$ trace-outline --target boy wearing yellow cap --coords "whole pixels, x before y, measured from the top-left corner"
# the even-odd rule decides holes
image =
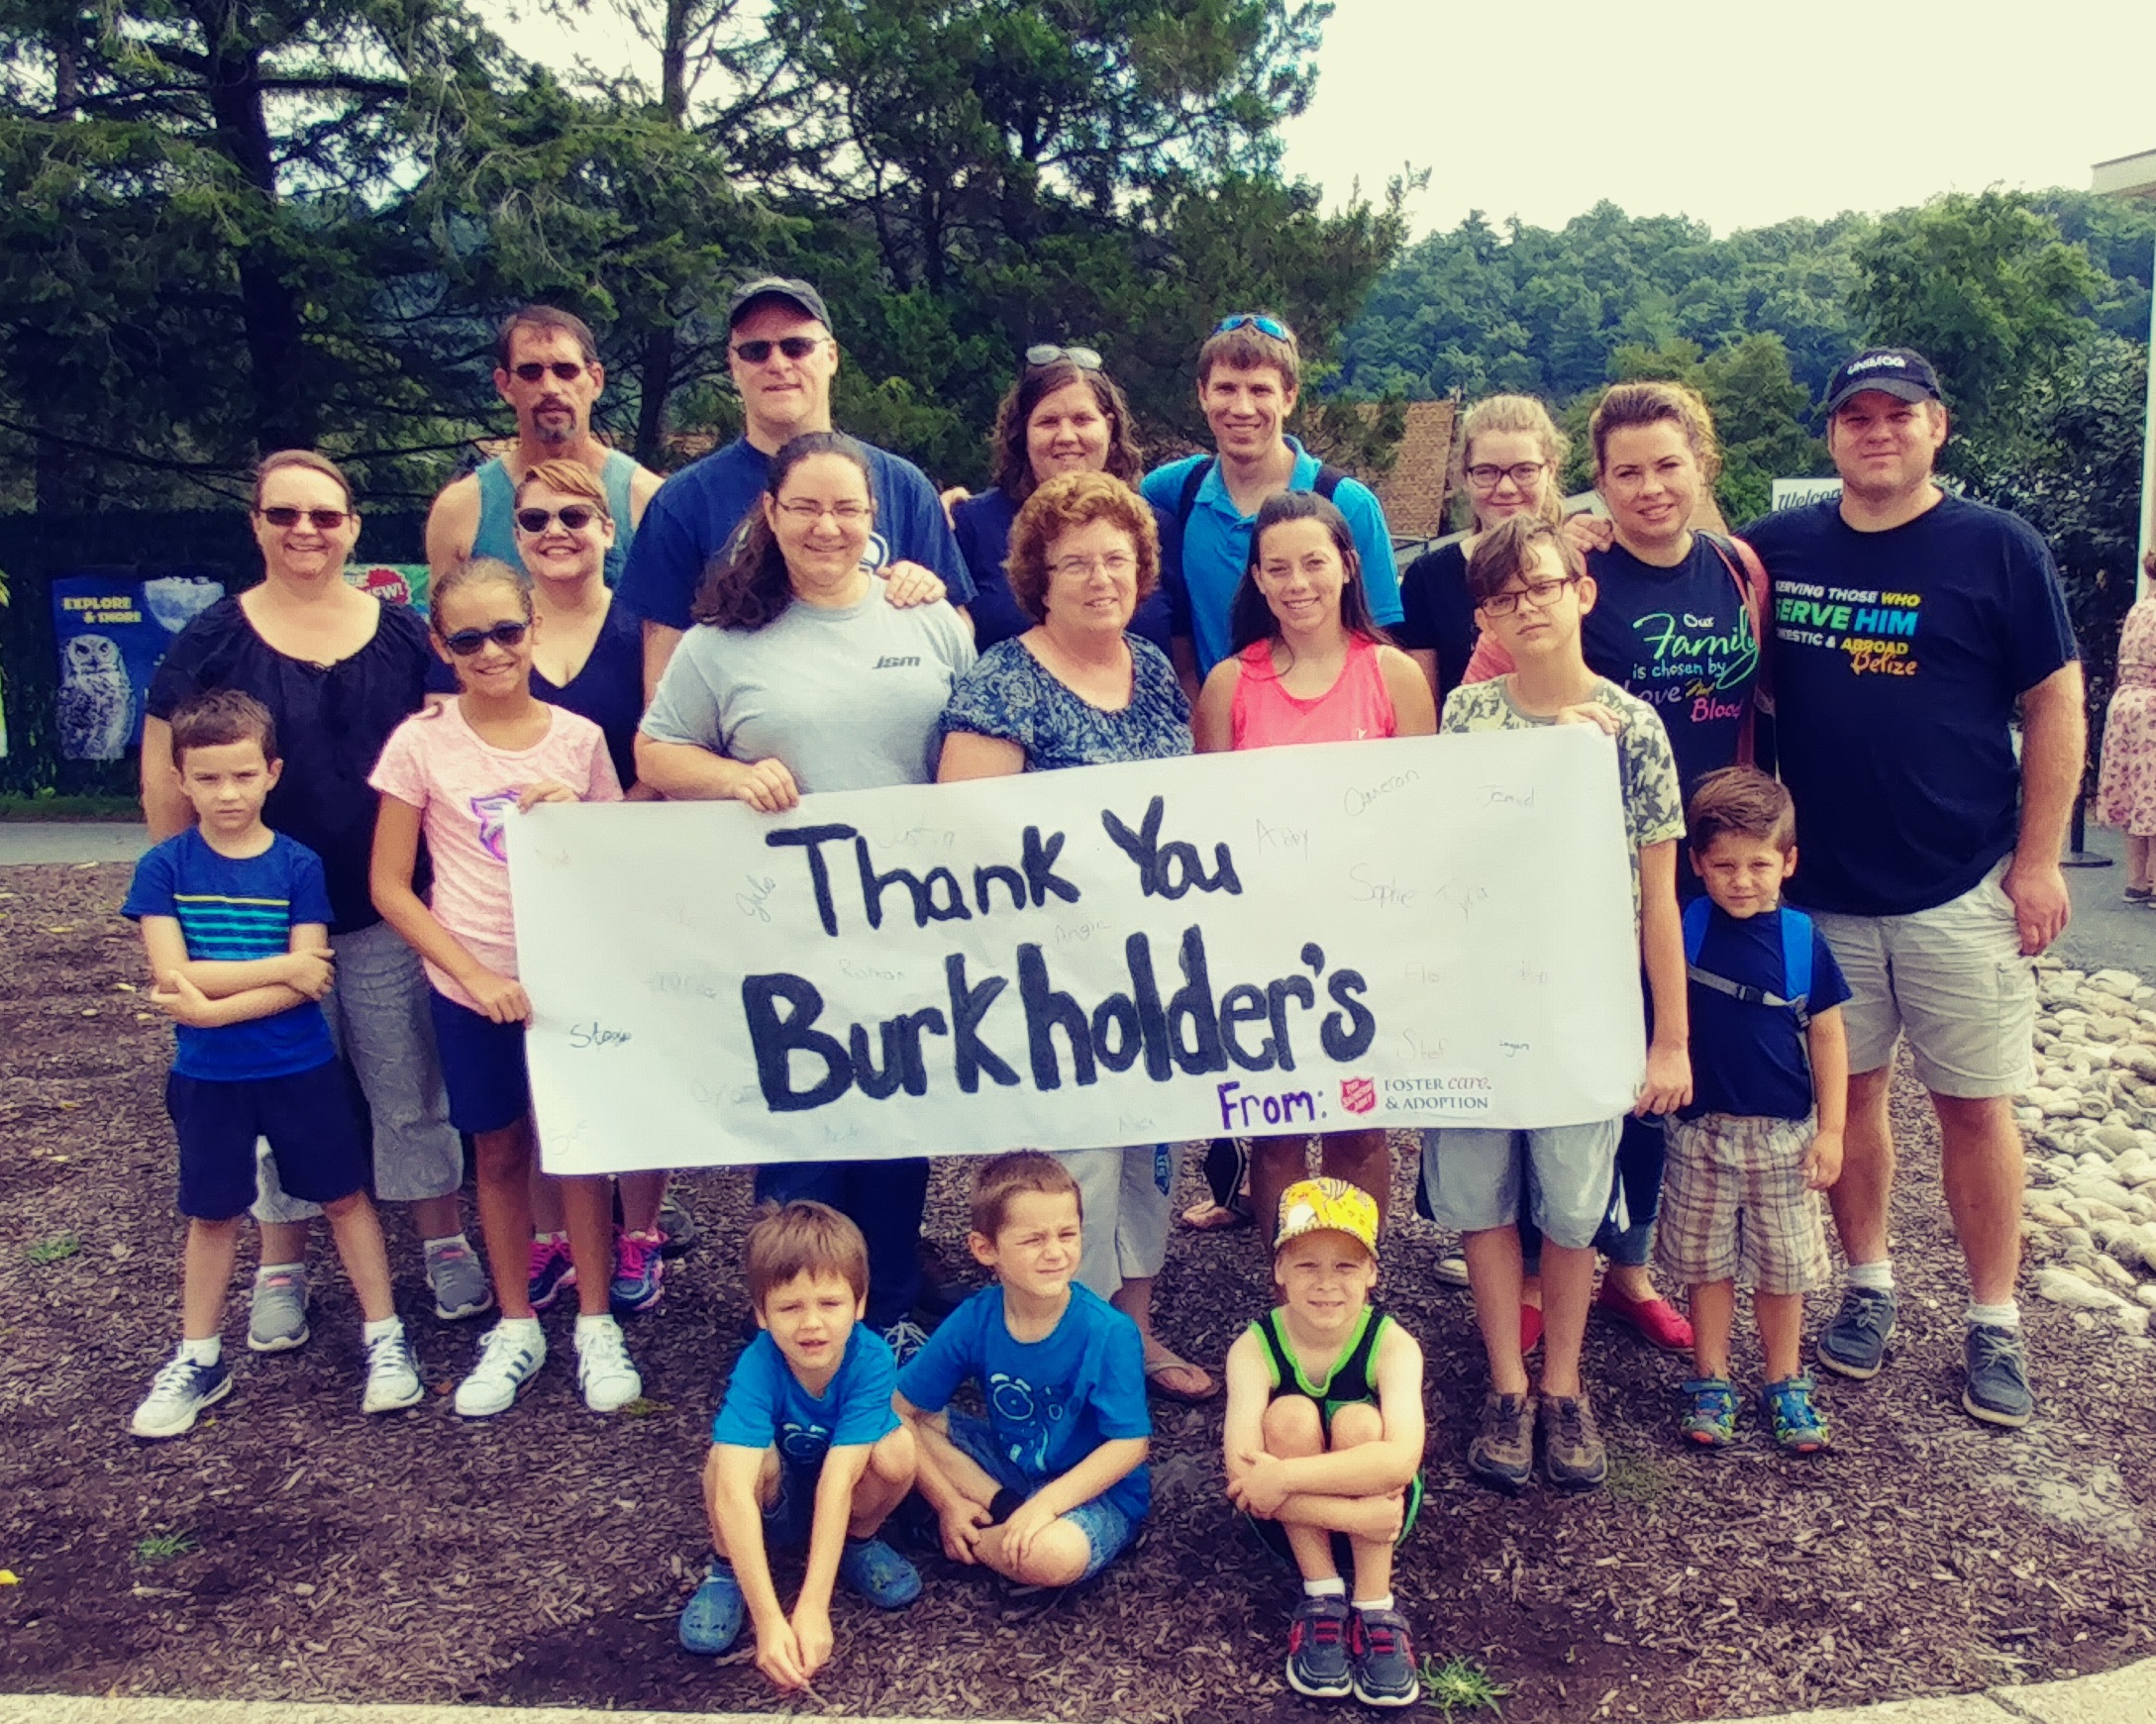
[[[1377,1278],[1378,1208],[1368,1192],[1337,1178],[1299,1180],[1282,1193],[1276,1238],[1275,1277],[1283,1301],[1238,1338],[1228,1355],[1224,1448],[1228,1497],[1247,1514],[1266,1545],[1297,1565],[1304,1590],[1290,1624],[1285,1675],[1296,1692],[1312,1697],[1355,1697],[1372,1706],[1408,1706],[1421,1697],[1409,1633],[1391,1595],[1391,1556],[1419,1509],[1425,1433],[1421,1349],[1393,1318],[1369,1303]],[[1344,1542],[1356,1584],[1352,1606],[1340,1569]]]

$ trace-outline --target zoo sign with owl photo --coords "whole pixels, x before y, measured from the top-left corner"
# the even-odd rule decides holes
[[[181,569],[147,578],[118,574],[57,575],[51,584],[58,663],[56,715],[60,756],[77,761],[119,761],[140,741],[147,689],[169,645],[192,618],[224,595],[223,582],[207,574]]]

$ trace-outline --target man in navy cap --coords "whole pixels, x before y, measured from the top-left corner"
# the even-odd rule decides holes
[[[691,621],[690,607],[709,561],[726,551],[766,483],[770,457],[795,436],[833,429],[829,396],[841,360],[826,306],[816,288],[801,279],[766,275],[741,284],[729,307],[730,371],[745,408],[744,436],[670,475],[644,514],[616,597],[643,622],[647,698]],[[872,485],[877,513],[866,557],[878,573],[910,582],[924,569],[938,579],[956,607],[973,599],[973,584],[933,486],[914,464],[871,445]]]
[[[1973,1287],[1966,1325],[1964,1408],[1982,1421],[2020,1427],[2034,1410],[2015,1303],[2024,1152],[2010,1100],[2028,1083],[2035,1000],[2031,960],[2066,927],[2070,906],[2059,858],[2085,761],[2083,674],[2057,571],[2043,540],[2017,517],[1947,493],[1932,476],[1949,425],[1933,366],[1910,349],[1871,349],[1840,366],[1827,385],[1827,447],[1844,483],[1840,498],[1772,514],[1744,531],[1773,575],[1773,663],[1781,772],[1797,804],[1798,864],[1788,896],[1813,914],[1854,993],[1845,1008],[1851,1070],[1844,1169],[1829,1196],[1849,1268],[1841,1309],[1818,1345],[1819,1364],[1849,1378],[1868,1379],[1882,1368],[1898,1311],[1887,1234],[1894,1162],[1888,1110],[1895,1043],[1903,1034],[1941,1125],[1944,1192]],[[2018,760],[2010,734],[2017,701],[2023,730]]]

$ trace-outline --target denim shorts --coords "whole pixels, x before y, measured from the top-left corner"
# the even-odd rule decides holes
[[[1622,1120],[1613,1119],[1581,1125],[1520,1130],[1443,1127],[1424,1131],[1423,1172],[1438,1225],[1459,1232],[1480,1232],[1518,1224],[1523,1207],[1548,1240],[1562,1248],[1583,1249],[1592,1244],[1609,1210]]]
[[[317,1203],[333,1202],[366,1187],[369,1167],[359,1106],[348,1068],[334,1058],[311,1069],[283,1076],[236,1080],[199,1080],[174,1071],[167,1076],[165,1099],[179,1148],[178,1207],[190,1220],[227,1221],[246,1213],[257,1196],[257,1138],[266,1139],[284,1192]]]
[[[1047,1480],[1028,1474],[1001,1453],[987,1420],[953,1409],[946,1416],[946,1431],[953,1444],[983,1470],[999,1486],[1029,1497]],[[1132,1543],[1139,1524],[1103,1496],[1096,1496],[1059,1517],[1073,1524],[1087,1538],[1090,1554],[1080,1579],[1089,1579]]]
[[[531,1109],[529,1076],[525,1051],[526,1027],[522,1022],[498,1023],[435,991],[429,998],[453,1125],[461,1132],[475,1134],[503,1129],[526,1117]]]

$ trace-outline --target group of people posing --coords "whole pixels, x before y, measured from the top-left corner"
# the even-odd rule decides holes
[[[142,774],[154,839],[129,895],[178,1046],[168,1088],[187,1233],[181,1345],[133,1416],[138,1436],[176,1436],[232,1387],[218,1330],[244,1213],[262,1231],[248,1345],[272,1352],[307,1340],[306,1225],[325,1212],[365,1317],[366,1412],[421,1398],[373,1201],[408,1205],[441,1318],[500,1310],[453,1403],[467,1418],[504,1412],[544,1369],[543,1308],[571,1293],[579,1390],[602,1413],[642,1393],[618,1317],[654,1305],[684,1227],[660,1175],[553,1178],[535,1157],[503,826],[541,800],[732,799],[777,814],[804,795],[1291,744],[1588,722],[1612,735],[1631,862],[1649,1057],[1632,1115],[1540,1130],[1426,1132],[1417,1202],[1457,1234],[1490,1373],[1467,1463],[1492,1484],[1592,1488],[1607,1470],[1580,1361],[1591,1306],[1695,1361],[1676,1423],[1705,1448],[1737,1439],[1730,1356],[1737,1284],[1750,1285],[1766,1363],[1762,1422],[1793,1453],[1828,1442],[1802,1347],[1802,1296],[1831,1284],[1819,1194],[1826,1191],[1848,1269],[1816,1363],[1857,1381],[1883,1369],[1898,1317],[1888,1234],[1891,1056],[1903,1034],[1941,1124],[1947,1204],[1969,1272],[1963,1404],[1978,1419],[2019,1426],[2034,1408],[2016,1306],[2022,1147],[2008,1102],[2028,1076],[2037,954],[2068,915],[2059,858],[2084,751],[2080,669],[2055,568],[2033,531],[1933,481],[1948,419],[1931,366],[1908,350],[1868,350],[1835,372],[1823,408],[1842,494],[1721,539],[1692,526],[1719,462],[1707,409],[1679,384],[1615,384],[1590,421],[1598,514],[1564,515],[1565,440],[1540,402],[1498,395],[1462,414],[1454,473],[1469,531],[1398,571],[1377,497],[1284,435],[1301,377],[1292,330],[1267,313],[1223,318],[1196,361],[1213,451],[1144,472],[1125,396],[1089,348],[1032,347],[994,427],[991,490],[943,500],[914,465],[832,429],[837,341],[813,286],[766,276],[735,293],[729,345],[745,434],[662,482],[590,434],[604,373],[582,323],[538,306],[503,325],[494,381],[519,420],[516,448],[449,487],[429,517],[430,614],[383,606],[342,579],[359,519],[344,475],[312,451],[265,458],[252,508],[266,578],[190,622],[153,684]],[[1000,1283],[950,1312],[921,1269],[925,1160],[763,1166],[746,1261],[760,1336],[735,1366],[705,1480],[718,1563],[681,1623],[685,1643],[715,1651],[754,1618],[763,1670],[797,1687],[830,1656],[833,1578],[887,1606],[911,1600],[919,1575],[874,1531],[917,1488],[952,1555],[1031,1584],[1070,1584],[1114,1558],[1145,1514],[1146,1391],[1202,1402],[1221,1386],[1158,1333],[1152,1295],[1174,1220],[1167,1145],[998,1157],[977,1171],[970,1248]],[[1313,1181],[1301,1138],[1215,1148],[1197,1227],[1260,1221],[1283,1300],[1227,1358],[1226,1489],[1302,1573],[1287,1662],[1298,1690],[1401,1705],[1415,1697],[1388,1563],[1417,1501],[1424,1418],[1416,1344],[1369,1303],[1394,1175],[1384,1131],[1327,1134]],[[808,1545],[801,1603],[779,1609],[764,1552],[778,1537]],[[462,1138],[472,1146],[484,1268],[462,1230]],[[985,1422],[946,1411],[967,1376],[983,1386]],[[1655,1266],[1688,1289],[1689,1317],[1656,1287]]]

